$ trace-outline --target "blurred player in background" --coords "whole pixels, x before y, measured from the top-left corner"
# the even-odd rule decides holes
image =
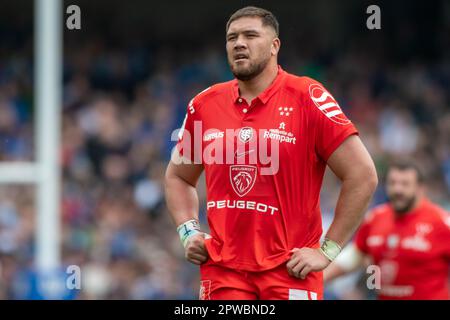
[[[391,165],[388,170],[386,180],[386,190],[389,202],[374,208],[367,217],[357,233],[354,242],[344,249],[340,256],[324,270],[324,281],[327,282],[364,266],[366,260],[380,268],[380,286],[378,293],[379,299],[449,299],[448,279],[449,275],[450,251],[450,218],[447,212],[429,200],[424,193],[423,176],[417,165],[407,160],[401,160]]]
[[[377,177],[373,161],[359,138],[356,128],[346,117],[335,100],[321,84],[307,77],[298,77],[282,70],[277,61],[280,44],[278,36],[278,22],[271,12],[259,8],[247,7],[234,12],[226,25],[226,49],[230,66],[236,80],[217,84],[200,93],[190,102],[174,157],[166,170],[166,195],[167,203],[185,249],[187,260],[201,266],[200,299],[323,299],[322,271],[339,253],[359,224],[377,185]],[[322,228],[319,195],[326,164],[342,182],[342,186],[333,222],[321,246]],[[198,219],[199,206],[196,185],[204,169],[207,189],[207,214],[211,235],[207,235],[200,230]],[[257,147],[270,142],[272,152],[269,165],[263,161]],[[215,153],[202,152],[219,145],[226,146],[224,150],[215,149]],[[227,162],[212,162],[211,158],[221,155]],[[272,169],[272,174],[263,174],[264,169]],[[180,154],[186,161],[180,162]],[[228,135],[231,128],[234,136]]]

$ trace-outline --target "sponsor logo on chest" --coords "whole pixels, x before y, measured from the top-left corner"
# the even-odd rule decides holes
[[[422,252],[427,252],[432,249],[432,245],[430,241],[426,238],[428,234],[430,234],[433,229],[432,225],[425,223],[419,223],[415,225],[415,233],[411,235],[405,236],[401,236],[398,234],[390,234],[384,237],[383,235],[372,235],[367,238],[366,242],[369,247],[378,247],[384,244],[384,238],[386,238],[386,245],[387,249],[394,250],[398,248],[415,251]]]
[[[231,165],[230,168],[230,182],[236,194],[242,197],[248,193],[252,189],[254,185],[256,180],[257,170],[257,166],[245,165]]]

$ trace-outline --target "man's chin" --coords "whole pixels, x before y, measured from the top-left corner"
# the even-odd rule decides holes
[[[407,213],[407,212],[411,211],[411,210],[413,206],[413,202],[409,202],[411,203],[405,203],[394,205],[393,206],[394,209],[396,213],[401,214]]]
[[[405,213],[409,211],[409,208],[405,206],[393,206],[394,209],[396,213],[401,214]]]
[[[233,75],[239,80],[243,81],[247,81],[253,79],[255,76],[255,74],[247,71],[248,70],[240,70],[238,71],[233,71]]]

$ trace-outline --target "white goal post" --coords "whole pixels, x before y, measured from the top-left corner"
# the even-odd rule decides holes
[[[51,272],[60,267],[60,186],[61,172],[59,163],[60,137],[60,121],[62,106],[62,33],[63,24],[62,5],[62,0],[35,0],[34,5],[35,14],[34,21],[34,93],[35,119],[35,162],[0,162],[0,184],[34,184],[36,188],[36,203],[37,219],[35,235],[36,247],[35,266],[38,272]]]

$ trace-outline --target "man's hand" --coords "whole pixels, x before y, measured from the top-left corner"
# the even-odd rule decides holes
[[[199,265],[207,261],[208,257],[208,253],[205,247],[204,240],[205,242],[205,233],[199,233],[189,237],[186,241],[185,252],[185,258],[191,263]]]
[[[290,252],[294,252],[291,257],[286,266],[289,274],[290,275],[297,278],[305,279],[309,272],[314,271],[320,271],[326,268],[330,263],[330,262],[326,256],[320,252],[320,249],[305,248],[298,249],[300,248],[295,248]]]

